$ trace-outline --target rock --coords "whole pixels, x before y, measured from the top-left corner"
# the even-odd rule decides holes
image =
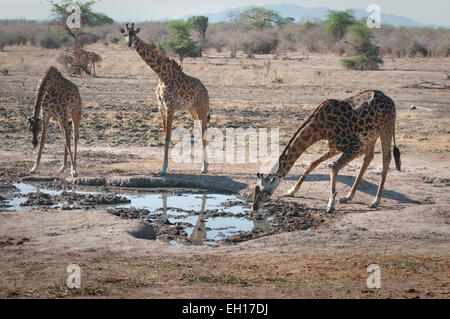
[[[130,235],[134,237],[139,239],[156,240],[157,237],[155,232],[152,226],[148,223],[141,221],[136,221],[131,224],[127,231]]]
[[[410,109],[413,110],[417,109],[417,107],[415,105],[411,105]]]

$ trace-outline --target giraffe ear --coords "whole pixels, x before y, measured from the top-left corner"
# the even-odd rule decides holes
[[[142,29],[138,27],[135,32],[136,34],[140,32],[141,30]]]
[[[119,28],[121,29],[119,30],[122,34],[126,32],[125,31],[123,28]]]

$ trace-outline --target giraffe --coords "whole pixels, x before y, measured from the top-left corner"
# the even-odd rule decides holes
[[[72,177],[77,177],[76,161],[79,136],[79,128],[81,117],[82,101],[77,86],[70,81],[64,78],[60,72],[54,67],[50,67],[45,74],[39,85],[36,95],[33,117],[28,118],[29,124],[29,129],[32,133],[32,143],[33,147],[37,147],[38,143],[38,136],[42,127],[42,132],[38,156],[35,164],[29,173],[35,173],[38,169],[40,164],[42,152],[46,141],[47,130],[51,117],[55,118],[58,123],[63,136],[65,148],[63,164],[58,172],[63,172],[67,167],[67,156],[70,155]],[[69,116],[72,120],[74,149],[73,154],[71,149],[69,121]]]
[[[306,169],[294,187],[289,190],[286,196],[293,196],[298,190],[309,173],[320,163],[337,155],[343,153],[331,166],[330,180],[330,194],[326,212],[330,213],[335,210],[336,184],[337,175],[340,169],[359,156],[364,155],[359,173],[349,193],[344,197],[340,199],[340,203],[345,203],[351,201],[366,170],[374,156],[375,141],[380,137],[383,156],[383,169],[377,193],[375,198],[369,207],[374,208],[379,205],[391,158],[391,144],[392,138],[394,143],[394,157],[397,170],[401,171],[400,152],[395,143],[395,126],[396,112],[394,102],[380,91],[376,90],[368,90],[344,100],[326,100],[317,106],[304,122],[297,130],[288,143],[281,154],[272,173],[267,176],[258,173],[259,185],[255,186],[252,210],[257,211],[260,207],[273,193],[283,177],[285,177],[301,154],[310,146],[321,140],[326,140],[328,151],[312,162]]]
[[[207,173],[206,140],[203,138],[209,121],[209,100],[208,91],[199,79],[186,75],[182,70],[181,66],[172,58],[167,57],[156,50],[146,43],[136,35],[140,30],[140,28],[134,29],[134,23],[130,27],[126,23],[126,29],[120,29],[129,47],[133,48],[149,67],[156,73],[159,78],[159,83],[156,89],[156,93],[165,136],[164,157],[162,169],[159,174],[165,175],[168,165],[168,153],[171,136],[172,124],[175,112],[179,111],[188,110],[202,134],[202,145],[203,165],[201,171],[202,174]]]

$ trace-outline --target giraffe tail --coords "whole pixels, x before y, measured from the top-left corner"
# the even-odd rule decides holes
[[[394,146],[393,151],[396,168],[399,171],[401,171],[401,167],[400,152],[399,148],[396,146],[395,137],[395,125],[394,127],[394,131],[393,138]]]

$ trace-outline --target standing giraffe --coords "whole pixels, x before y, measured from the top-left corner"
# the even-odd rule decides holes
[[[162,54],[143,41],[136,34],[140,32],[140,28],[134,29],[134,22],[129,29],[128,23],[125,30],[119,29],[123,33],[128,46],[133,48],[150,68],[159,76],[159,83],[156,89],[156,93],[165,136],[164,160],[160,175],[165,175],[168,164],[168,153],[171,136],[172,124],[175,112],[184,110],[188,110],[194,120],[198,125],[202,135],[202,143],[203,165],[201,173],[207,173],[206,142],[203,137],[206,130],[209,119],[209,100],[208,91],[199,79],[186,75],[182,70],[181,66],[173,59]]]
[[[396,167],[400,172],[400,153],[395,142],[395,126],[396,112],[394,102],[380,91],[374,90],[367,90],[345,100],[327,100],[321,103],[308,117],[292,137],[278,159],[276,172],[265,176],[259,173],[257,175],[261,182],[255,188],[253,203],[253,210],[258,210],[263,202],[267,200],[273,193],[283,177],[285,177],[301,154],[309,147],[320,140],[327,140],[328,151],[309,165],[294,187],[285,196],[294,196],[309,173],[320,163],[342,152],[339,159],[332,164],[330,187],[330,194],[327,212],[334,212],[336,192],[336,180],[339,170],[357,157],[364,155],[360,171],[348,195],[340,199],[341,204],[351,201],[366,170],[374,156],[374,150],[376,141],[380,136],[383,156],[383,170],[381,179],[375,199],[369,207],[374,208],[379,205],[391,158],[391,141],[394,140],[394,155]]]
[[[72,178],[77,176],[76,164],[77,148],[79,137],[79,128],[81,117],[82,102],[79,92],[78,87],[70,81],[64,78],[58,70],[54,67],[50,67],[45,74],[39,85],[36,95],[33,117],[28,118],[29,124],[29,130],[33,133],[32,143],[33,147],[37,147],[38,143],[38,135],[42,127],[42,134],[38,156],[35,164],[30,173],[35,173],[38,169],[40,164],[42,152],[45,144],[48,125],[52,117],[56,119],[62,132],[65,148],[63,165],[58,172],[63,172],[67,166],[67,155],[70,155]],[[70,139],[69,116],[72,120],[73,132],[74,152],[71,151]]]

